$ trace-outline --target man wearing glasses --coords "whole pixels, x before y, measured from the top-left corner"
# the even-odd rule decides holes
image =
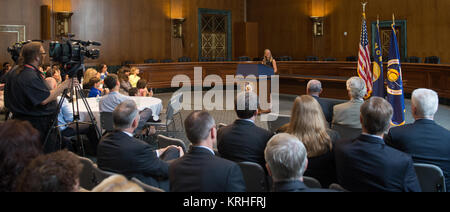
[[[56,146],[56,135],[53,135],[45,142],[47,134],[51,129],[54,117],[56,113],[57,107],[56,98],[62,94],[64,90],[70,87],[71,80],[67,80],[60,85],[55,89],[50,91],[45,82],[44,77],[38,68],[44,62],[46,53],[40,42],[32,42],[23,46],[17,65],[7,77],[5,89],[5,105],[13,114],[13,119],[28,121],[40,132],[40,139],[43,145],[46,144],[43,148],[45,153],[49,153],[58,150]]]

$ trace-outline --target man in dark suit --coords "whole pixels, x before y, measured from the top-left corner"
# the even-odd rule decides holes
[[[437,92],[427,89],[416,89],[412,95],[412,102],[411,106],[412,110],[412,114],[415,119],[415,123],[399,127],[392,128],[386,137],[386,143],[395,148],[412,156],[414,162],[419,163],[432,164],[441,168],[445,176],[447,190],[450,190],[450,131],[440,126],[433,120],[439,106],[439,98]]]
[[[258,113],[258,97],[255,93],[249,92],[243,92],[238,94],[236,104],[236,112],[239,119],[237,120],[231,125],[221,128],[218,133],[218,150],[221,156],[222,157],[235,162],[252,162],[260,164],[263,168],[265,165],[264,154],[264,150],[268,141],[274,134],[255,125],[256,117]]]
[[[319,97],[323,90],[321,82],[317,80],[312,80],[308,82],[307,87],[307,95],[309,95],[315,98],[319,103],[320,104],[326,119],[329,124],[331,124],[333,116],[333,109],[334,105],[330,102],[325,99]]]
[[[150,146],[144,142],[134,138],[132,134],[139,124],[139,113],[136,104],[133,100],[127,100],[118,105],[113,113],[115,131],[104,136],[100,142],[98,148],[98,167],[103,170],[124,175],[129,179],[134,177],[149,185],[155,186],[167,191],[169,190],[168,179],[168,161],[178,158],[183,155],[183,150],[179,147],[172,146],[156,151],[152,151]]]
[[[276,135],[269,141],[265,150],[265,159],[267,162],[266,167],[274,182],[272,190],[274,192],[327,192],[332,191],[325,189],[312,189],[307,187],[303,182],[303,175],[307,168],[308,162],[306,149],[302,142],[296,137],[289,134],[284,133]]]
[[[383,135],[389,128],[393,113],[392,106],[384,99],[377,97],[373,97],[362,105],[361,110],[361,122],[364,133],[354,140],[338,142],[335,147],[335,157],[337,172],[337,176],[339,184],[349,191],[360,192],[420,192],[421,190],[415,171],[411,157],[404,153],[387,146],[383,140]]]
[[[245,184],[240,167],[234,162],[223,159],[216,156],[213,150],[213,146],[216,141],[216,128],[214,119],[205,111],[191,113],[185,121],[185,126],[186,134],[193,146],[189,153],[172,163],[169,168],[170,191],[175,192],[246,192]]]

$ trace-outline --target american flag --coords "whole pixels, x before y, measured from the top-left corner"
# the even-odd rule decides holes
[[[359,52],[358,69],[358,73],[359,77],[363,79],[365,81],[367,89],[367,96],[365,97],[370,97],[371,94],[373,89],[373,77],[371,69],[371,61],[369,47],[368,34],[366,20],[364,16],[361,35],[361,39]]]

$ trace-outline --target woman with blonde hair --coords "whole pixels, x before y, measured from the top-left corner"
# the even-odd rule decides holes
[[[135,88],[137,87],[137,84],[141,78],[138,76],[140,71],[137,67],[132,67],[130,71],[129,81],[132,87]]]
[[[83,79],[83,89],[89,90],[93,87],[90,86],[90,83],[91,79],[96,78],[100,78],[100,73],[96,70],[92,68],[90,68],[85,71]]]
[[[274,59],[270,50],[268,49],[267,48],[264,52],[264,58],[262,62],[262,64],[270,67],[274,69],[274,73],[277,74],[278,72],[276,60]]]
[[[140,186],[135,183],[128,181],[124,176],[120,175],[114,175],[106,179],[92,190],[92,192],[144,192],[144,191]]]
[[[327,187],[333,183],[336,183],[336,176],[333,151],[333,145],[339,138],[339,134],[332,130],[328,129],[328,125],[320,105],[314,98],[308,95],[304,95],[296,98],[292,111],[291,120],[287,129],[287,133],[291,134],[299,138],[306,147],[308,156],[309,164],[305,176],[313,177],[321,182],[322,186]]]

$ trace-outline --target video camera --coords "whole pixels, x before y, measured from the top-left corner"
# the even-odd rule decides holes
[[[11,57],[13,61],[17,64],[18,60],[20,56],[21,51],[24,45],[25,45],[32,42],[39,42],[43,43],[43,41],[41,40],[27,40],[29,41],[24,41],[15,43],[13,46],[7,48],[7,52],[11,54]]]
[[[94,59],[98,59],[100,55],[100,49],[88,49],[88,47],[92,45],[97,46],[101,46],[101,43],[93,41],[89,41],[73,40],[74,34],[69,34],[68,38],[64,38],[62,43],[53,40],[50,44],[50,50],[49,55],[53,62],[60,63],[65,69],[65,73],[62,75],[68,75],[71,77],[75,76],[82,67],[85,58]]]

